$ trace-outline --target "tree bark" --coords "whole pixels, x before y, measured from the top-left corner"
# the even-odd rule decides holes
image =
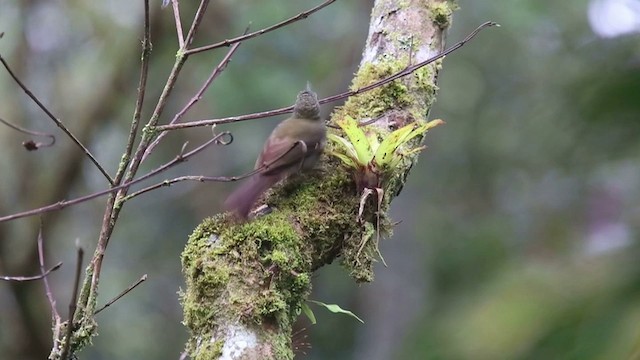
[[[361,194],[356,188],[352,171],[344,167],[335,157],[325,154],[318,169],[306,174],[291,178],[268,193],[263,201],[272,209],[270,213],[243,224],[236,224],[224,214],[205,219],[191,235],[182,256],[183,270],[186,280],[186,288],[181,295],[184,312],[184,322],[192,333],[186,350],[193,359],[292,359],[291,328],[311,290],[311,276],[315,270],[338,259],[357,282],[373,280],[372,264],[377,258],[377,232],[390,233],[391,223],[386,215],[390,202],[401,190],[411,168],[417,159],[417,152],[406,157],[382,186],[384,195],[379,215],[377,203],[372,196],[365,203],[362,215],[358,216]],[[377,0],[373,7],[369,32],[360,67],[353,80],[353,89],[360,88],[437,54],[443,50],[445,30],[449,25],[455,5],[451,1],[435,0]],[[382,139],[392,131],[407,124],[425,121],[437,91],[436,81],[440,61],[420,69],[408,76],[371,91],[352,97],[332,114],[331,123],[346,116],[359,120],[381,117],[373,124],[367,126],[367,131],[373,131]],[[417,139],[405,146],[415,148],[422,139]]]

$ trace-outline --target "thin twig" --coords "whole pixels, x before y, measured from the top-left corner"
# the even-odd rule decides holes
[[[141,64],[140,75],[137,94],[136,104],[126,147],[122,157],[123,161],[119,167],[114,180],[114,185],[119,185],[123,178],[130,160],[135,139],[137,134],[142,111],[143,103],[144,103],[149,66],[149,60],[151,51],[150,32],[150,19],[149,0],[144,0],[144,29],[143,34]]]
[[[138,286],[143,282],[147,280],[147,274],[144,274],[141,278],[131,285],[126,289],[118,295],[111,300],[107,302],[104,306],[98,309],[94,312],[94,315],[96,315],[105,309],[110,306]]]
[[[36,142],[32,140],[25,141],[21,144],[29,151],[36,150],[42,147],[50,147],[54,145],[56,141],[56,137],[52,134],[40,132],[35,131],[24,128],[5,120],[0,117],[0,122],[15,130],[25,134],[36,136],[47,137],[51,138],[49,143]]]
[[[268,169],[279,160],[288,154],[300,144],[302,147],[304,153],[306,153],[306,144],[302,141],[298,141],[293,144],[284,152],[270,162],[263,165],[249,172],[239,176],[233,176],[229,177],[221,176],[216,177],[199,175],[192,175],[182,176],[171,179],[165,180],[142,189],[126,196],[122,201],[126,201],[150,191],[163,187],[168,187],[175,183],[185,181],[212,182],[232,182],[244,179],[254,175],[264,170]],[[302,157],[302,162],[304,162],[304,157]]]
[[[181,49],[185,48],[184,47],[184,38],[182,26],[180,16],[179,5],[179,1],[177,0],[171,0],[174,16],[179,47]]]
[[[56,303],[47,278],[45,276],[43,279],[46,295],[51,307],[52,315],[54,321],[54,325],[59,323],[60,319],[59,313],[57,312]],[[37,239],[38,255],[41,274],[45,274],[44,255],[44,251],[42,231],[42,225],[41,223]]]
[[[213,143],[227,146],[229,142],[221,141],[224,136],[230,136],[230,132],[222,132],[199,147],[185,154],[180,154],[170,161],[150,172],[134,180],[129,181],[115,187],[80,197],[70,200],[65,200],[52,204],[38,208],[22,212],[0,217],[0,223],[26,217],[58,210],[80,203],[127,188],[131,186],[169,169],[177,164],[185,161],[205,148]]]
[[[463,46],[477,35],[481,31],[485,28],[495,26],[499,26],[497,23],[489,21],[482,24],[469,34],[466,38],[450,47],[438,54],[430,58],[411,66],[409,66],[403,70],[384,79],[380,80],[356,90],[344,92],[339,94],[322,99],[320,102],[322,104],[344,99],[348,97],[362,93],[387,84],[402,77],[406,76],[427,65],[450,54]]]
[[[189,46],[192,42],[195,36],[195,34],[202,21],[202,19],[205,13],[209,3],[209,0],[201,0],[201,1],[197,10],[195,16],[189,31],[185,39],[185,46]],[[181,46],[181,50],[185,50],[185,48]]]
[[[85,316],[92,316],[95,309],[95,305],[103,261],[105,252],[122,209],[122,200],[130,189],[126,185],[110,195],[106,203],[100,232],[91,263],[91,277],[86,279],[81,296],[81,301],[84,305]],[[145,126],[145,130],[149,130],[156,126],[168,102],[168,98],[173,91],[179,75],[188,57],[183,53],[184,49],[180,49],[176,55],[176,59],[161,94],[151,115]],[[124,176],[124,184],[133,181],[140,167],[146,149],[157,134],[152,131],[143,131],[140,141]],[[190,31],[185,40],[185,48],[190,43],[201,22],[209,0],[202,0],[192,24]],[[176,163],[184,160],[180,158]]]
[[[166,187],[170,186],[175,183],[185,181],[210,182],[230,182],[240,180],[255,174],[253,170],[252,172],[241,176],[235,177],[212,177],[200,175],[190,175],[177,177],[172,179],[168,179],[127,195],[125,198],[126,201],[153,190],[158,189],[162,187]]]
[[[38,275],[32,276],[0,276],[0,280],[12,281],[16,281],[20,282],[38,280],[45,278],[48,274],[59,269],[61,267],[62,263],[63,262],[59,262],[51,268],[45,271]]]
[[[345,92],[319,100],[319,104],[323,104],[340,100],[371,90],[408,75],[425,66],[451,53],[466,44],[482,30],[487,27],[496,26],[496,22],[486,22],[477,28],[463,40],[450,47],[444,51],[426,60],[404,69],[390,76],[358,89]],[[176,124],[155,126],[155,130],[160,131],[166,131],[219,124],[231,123],[269,117],[293,112],[293,106],[261,112],[237,116],[214,119],[201,120]]]
[[[53,341],[53,349],[59,349],[61,326],[61,317],[57,310],[56,302],[47,277],[45,276],[43,280],[45,288],[45,292],[51,309]],[[41,274],[45,274],[44,255],[44,249],[42,231],[42,220],[41,220],[37,239],[38,257]]]
[[[168,98],[173,90],[178,77],[189,56],[182,53],[182,48],[177,54],[175,62],[152,114],[146,125],[146,129],[151,129],[157,126],[160,117],[167,103]],[[137,172],[147,148],[156,135],[151,133],[144,133],[130,164],[125,178],[125,182],[132,181]],[[195,33],[201,22],[209,0],[201,0],[200,4],[197,11],[186,39],[185,40],[187,44],[191,41]],[[103,220],[113,222],[117,219],[119,213],[119,209],[112,209],[111,205],[115,204],[115,198],[113,201],[109,201],[106,211],[111,214],[110,220],[105,217]],[[108,239],[104,238],[102,232],[99,241],[97,251],[102,248]],[[118,192],[117,197],[125,196],[128,188],[124,187]]]
[[[241,43],[235,43],[220,62],[213,70],[209,76],[205,81],[199,90],[179,112],[174,117],[168,124],[173,124],[179,122],[182,117],[200,100],[201,100],[204,93],[211,84],[214,79],[218,77],[227,66],[231,60],[231,58],[238,48]],[[167,133],[163,131],[147,148],[142,159],[144,161]],[[248,32],[248,26],[244,33]]]
[[[109,182],[110,184],[114,184],[113,180],[102,166],[91,153],[60,120],[43,104],[15,74],[2,56],[0,54],[0,61],[3,65],[9,74],[23,91],[37,104],[60,129],[71,138],[73,142],[77,145],[94,164]]]
[[[265,34],[306,18],[312,14],[335,2],[337,0],[327,0],[317,6],[306,11],[302,12],[295,16],[263,29],[247,34],[213,44],[191,49],[185,52],[190,55],[214,49],[222,47],[227,47],[233,44]]]
[[[75,313],[77,306],[76,304],[77,300],[78,291],[80,280],[84,251],[82,247],[81,248],[78,243],[77,248],[77,258],[76,267],[73,290],[71,299],[69,305],[69,317],[67,325],[66,334],[66,339],[61,355],[60,359],[64,360],[68,359],[68,356],[71,343],[71,337],[73,332],[74,322],[73,322]]]
[[[86,318],[92,317],[96,304],[97,292],[101,271],[103,258],[112,235],[122,207],[120,200],[127,192],[129,188],[127,185],[110,194],[105,205],[105,209],[97,242],[90,264],[91,276],[86,278],[83,287],[79,302],[83,305],[83,311]],[[173,90],[179,74],[188,57],[183,55],[180,50],[176,56],[175,62],[151,116],[145,125],[145,129],[156,125],[163,110],[167,103],[168,97]],[[127,167],[121,167],[118,171],[125,172],[122,182],[124,184],[132,182],[138,171],[144,151],[149,143],[156,135],[143,130],[140,141],[132,158]]]

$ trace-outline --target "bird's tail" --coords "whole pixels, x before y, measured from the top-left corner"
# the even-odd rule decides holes
[[[256,174],[248,179],[245,183],[235,190],[226,200],[224,204],[224,210],[234,213],[242,219],[246,220],[250,210],[254,204],[263,193],[278,182],[281,176],[268,176],[261,174]]]

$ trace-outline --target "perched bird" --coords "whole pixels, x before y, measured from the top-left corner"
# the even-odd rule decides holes
[[[312,168],[320,157],[326,143],[326,127],[324,122],[320,117],[320,108],[317,96],[307,83],[306,89],[298,93],[292,116],[278,124],[267,139],[254,167],[257,172],[227,198],[224,205],[225,210],[232,212],[242,220],[246,220],[251,208],[263,193],[281,180],[295,173]]]

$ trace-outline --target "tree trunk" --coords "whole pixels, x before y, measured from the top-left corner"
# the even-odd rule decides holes
[[[186,350],[195,359],[292,359],[291,328],[310,292],[312,272],[337,258],[357,282],[373,280],[372,264],[377,258],[377,232],[390,233],[391,224],[386,215],[390,202],[400,191],[417,156],[416,151],[405,158],[381,186],[384,191],[380,212],[374,195],[365,202],[363,214],[359,216],[361,193],[356,187],[351,170],[343,166],[337,158],[325,154],[317,170],[290,179],[269,192],[263,201],[274,211],[244,224],[235,224],[224,213],[204,220],[191,235],[182,257],[186,288],[181,295],[184,311],[184,322],[192,332]],[[377,0],[372,11],[370,28],[359,69],[353,80],[353,88],[358,89],[431,57],[442,51],[444,32],[449,25],[454,5],[451,1],[435,0]],[[366,128],[383,138],[395,129],[413,122],[424,122],[435,97],[437,87],[435,83],[440,65],[439,61],[387,85],[349,98],[345,105],[335,110],[330,122],[348,116],[361,121],[370,118],[382,118]],[[405,146],[415,148],[422,139],[417,139]]]

